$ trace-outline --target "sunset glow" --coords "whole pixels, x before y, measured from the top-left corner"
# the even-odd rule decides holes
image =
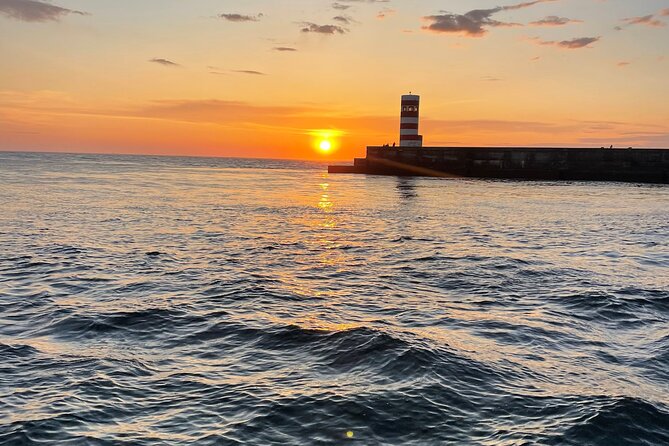
[[[0,318],[1,378],[0,446],[113,444],[146,446],[221,445],[480,445],[561,444],[596,446],[669,444],[669,0],[0,0]]]
[[[83,0],[57,0],[53,2],[20,2],[21,8],[0,2],[0,33],[3,68],[0,72],[0,150],[40,150],[290,158],[322,158],[325,151],[346,159],[362,155],[366,145],[392,144],[398,140],[399,95],[413,91],[423,97],[421,130],[427,145],[472,145],[669,146],[669,82],[669,15],[666,0],[645,0],[502,2],[490,0],[417,1],[347,2],[341,10],[326,2],[283,1],[217,2],[212,0],[127,2],[90,2]],[[340,136],[315,138],[311,129],[338,129]],[[484,12],[473,21],[459,20],[474,9]],[[332,144],[328,151],[318,148],[324,138]]]

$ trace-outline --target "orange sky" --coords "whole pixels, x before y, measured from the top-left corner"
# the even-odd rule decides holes
[[[669,146],[669,27],[669,1],[647,0],[640,5],[626,0],[546,0],[520,3],[482,0],[435,0],[353,1],[287,0],[282,2],[268,1],[160,0],[101,2],[62,0],[52,3],[0,0],[0,150],[64,151],[319,159],[325,157],[315,146],[326,136],[336,149],[327,156],[341,160],[364,154],[364,146],[398,141],[399,96],[411,90],[423,96],[421,129],[427,145],[484,145]]]

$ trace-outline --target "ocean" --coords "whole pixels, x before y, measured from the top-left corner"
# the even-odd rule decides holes
[[[324,163],[267,160],[19,153],[0,153],[0,445],[331,445],[669,445],[669,187],[637,184],[536,182],[328,175]]]

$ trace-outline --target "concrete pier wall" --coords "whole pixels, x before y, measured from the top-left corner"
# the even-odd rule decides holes
[[[412,148],[408,147],[387,147],[369,146],[367,150],[367,158],[354,160],[354,166],[330,166],[331,173],[360,173],[394,175],[443,176],[551,180],[624,181],[630,182],[669,183],[669,149],[598,149],[576,148],[553,148],[437,147]]]

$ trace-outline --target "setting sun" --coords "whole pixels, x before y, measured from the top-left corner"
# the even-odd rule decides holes
[[[335,129],[314,129],[307,132],[312,137],[311,142],[313,150],[317,152],[321,155],[329,155],[339,151],[342,147],[342,143],[341,139],[344,134],[341,130]]]

